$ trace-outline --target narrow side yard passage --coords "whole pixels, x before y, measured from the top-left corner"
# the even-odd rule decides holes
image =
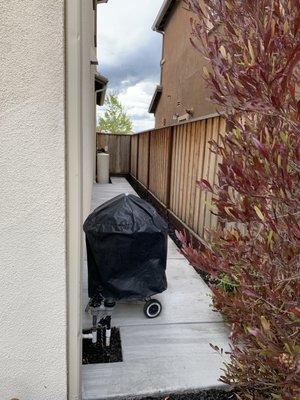
[[[210,343],[218,346],[227,351],[228,347],[228,331],[219,314],[212,311],[210,304],[210,291],[207,286],[186,260],[178,251],[173,241],[169,238],[168,247],[168,262],[167,267],[168,287],[167,291],[155,297],[161,301],[163,308],[161,315],[157,318],[150,320],[143,315],[143,302],[127,302],[118,303],[112,313],[112,325],[120,327],[123,352],[123,362],[113,364],[95,364],[83,366],[83,400],[99,400],[130,397],[199,389],[206,389],[222,386],[218,380],[221,373],[220,369],[224,360],[210,347]],[[112,178],[112,184],[94,185],[92,204],[93,208],[122,193],[135,193],[125,178]],[[85,262],[83,274],[83,328],[91,328],[91,317],[84,312],[85,307],[88,301],[87,288],[87,267]]]

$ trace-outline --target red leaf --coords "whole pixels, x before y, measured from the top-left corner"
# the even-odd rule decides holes
[[[269,155],[265,147],[259,140],[254,137],[253,136],[253,141],[257,149],[258,149],[260,153],[264,158],[269,159]]]
[[[198,181],[197,180],[197,185],[202,189],[206,191],[208,191],[212,193],[213,193],[213,190],[210,184],[207,180],[203,179]]]
[[[244,289],[246,290],[243,290],[243,294],[250,297],[254,298],[258,298],[259,296],[255,293],[252,291],[248,289]]]
[[[297,308],[292,308],[288,309],[289,312],[294,314],[296,316],[300,318],[300,308],[295,307]]]

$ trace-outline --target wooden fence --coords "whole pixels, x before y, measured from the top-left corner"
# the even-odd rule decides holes
[[[206,119],[165,128],[152,130],[131,136],[130,174],[140,184],[172,215],[192,232],[197,237],[203,240],[206,228],[216,227],[217,218],[212,214],[210,205],[212,197],[211,193],[206,193],[195,185],[198,179],[205,179],[214,184],[217,178],[217,166],[219,161],[217,156],[209,150],[211,140],[219,141],[219,134],[223,134],[225,130],[225,122],[220,116],[213,116]]]
[[[131,135],[126,134],[111,134],[97,133],[97,149],[99,150],[102,148],[107,149],[110,155],[110,175],[124,175],[129,174],[130,170],[130,151]]]

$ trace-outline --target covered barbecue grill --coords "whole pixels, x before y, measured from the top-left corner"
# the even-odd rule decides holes
[[[150,300],[150,297],[167,289],[166,271],[167,249],[167,225],[150,204],[136,196],[122,194],[103,204],[93,211],[84,223],[84,229],[86,237],[88,264],[88,292],[91,299],[101,295],[105,299],[119,300],[124,299],[145,300],[149,301],[144,309],[146,315],[153,318],[161,312],[161,304],[156,300]]]

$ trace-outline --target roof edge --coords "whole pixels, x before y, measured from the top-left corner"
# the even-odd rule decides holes
[[[175,3],[175,0],[164,0],[164,1],[154,22],[152,26],[152,30],[162,33],[163,33],[164,30],[165,20],[168,13],[171,9]]]
[[[96,100],[96,104],[99,106],[103,106],[105,99],[107,87],[107,85],[109,81],[106,77],[98,73],[96,74],[95,75],[95,82]],[[97,89],[97,84],[99,85]],[[99,87],[100,85],[100,89]]]
[[[95,81],[96,79],[99,83],[103,84],[107,84],[109,82],[108,78],[98,73],[96,73],[95,76]]]
[[[161,96],[162,95],[162,91],[163,87],[161,85],[157,85],[153,96],[149,107],[148,112],[154,114],[156,110],[158,104]]]

